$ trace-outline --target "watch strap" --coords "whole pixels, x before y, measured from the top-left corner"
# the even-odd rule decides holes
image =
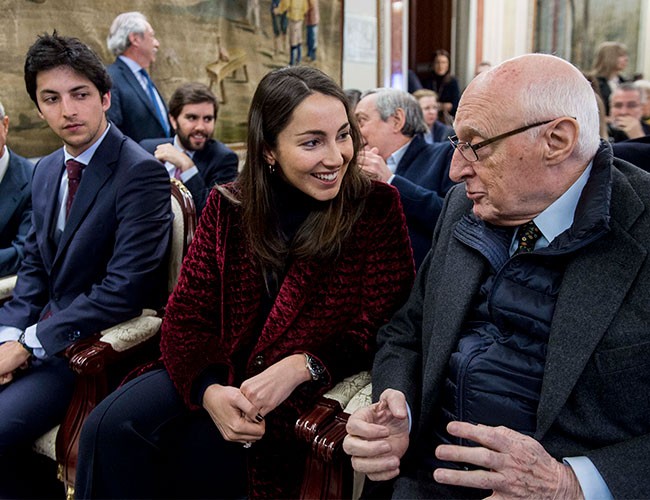
[[[25,340],[25,332],[23,331],[17,340],[20,345],[29,353],[30,357],[34,356],[34,350],[32,347],[28,346]]]

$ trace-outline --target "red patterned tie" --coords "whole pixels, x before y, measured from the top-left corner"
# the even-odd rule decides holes
[[[66,167],[68,179],[68,195],[66,203],[66,221],[68,218],[72,204],[81,180],[82,171],[85,167],[85,165],[73,159],[66,160]]]

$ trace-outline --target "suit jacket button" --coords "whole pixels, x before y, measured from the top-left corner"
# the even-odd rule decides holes
[[[264,363],[264,357],[261,355],[259,355],[254,358],[253,364],[258,367],[262,366]]]

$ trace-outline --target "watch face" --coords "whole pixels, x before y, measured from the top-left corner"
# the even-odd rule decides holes
[[[308,363],[308,367],[311,374],[313,380],[317,380],[321,377],[325,370],[325,368],[314,358],[308,355],[307,359]]]

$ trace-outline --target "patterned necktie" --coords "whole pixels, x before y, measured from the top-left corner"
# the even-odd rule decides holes
[[[165,132],[167,138],[170,136],[170,128],[168,123],[165,118],[164,111],[160,106],[157,97],[155,88],[152,81],[149,76],[146,70],[143,67],[140,72],[146,80],[149,96],[156,111],[158,119]]]
[[[71,207],[80,183],[83,169],[85,168],[85,165],[73,159],[66,160],[66,168],[68,179],[68,194],[66,202],[66,220],[68,219]]]
[[[532,220],[520,226],[517,231],[517,236],[518,246],[515,254],[532,252],[538,239],[542,236],[542,233]]]

